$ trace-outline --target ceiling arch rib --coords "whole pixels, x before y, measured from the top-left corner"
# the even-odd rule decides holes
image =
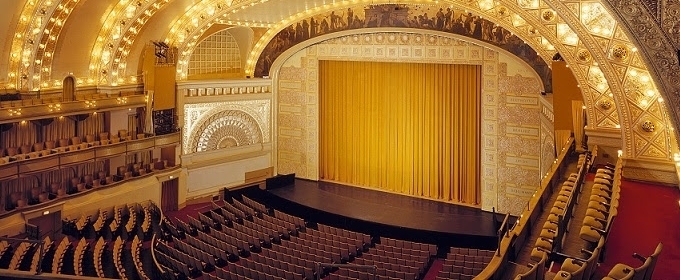
[[[672,147],[668,129],[659,129],[652,132],[643,130],[639,123],[654,122],[659,128],[666,127],[669,123],[669,118],[654,82],[651,78],[635,47],[610,14],[599,1],[563,1],[545,0],[552,8],[559,12],[572,28],[580,34],[579,38],[584,41],[583,47],[587,48],[599,64],[601,72],[608,81],[609,86],[616,94],[612,94],[615,101],[620,107],[618,113],[621,120],[621,133],[626,142],[623,146],[625,150],[625,156],[671,159]],[[598,110],[593,106],[589,106],[588,110]],[[635,141],[635,139],[644,139],[644,141]]]
[[[52,86],[61,86],[60,82],[48,83],[51,73],[51,65],[56,43],[63,26],[79,0],[64,0],[60,1],[48,0],[40,1],[27,1],[21,13],[10,51],[10,60],[8,72],[9,86],[21,90],[35,91]]]
[[[109,85],[116,86],[125,82],[132,83],[138,82],[135,75],[125,78],[125,73],[127,65],[125,61],[129,53],[131,48],[144,25],[153,15],[172,0],[168,0],[148,1],[120,0],[116,6],[109,12],[103,24],[91,53],[90,72],[90,78],[89,82],[101,85]]]
[[[579,44],[578,34],[567,25],[562,17],[548,6],[545,2],[537,0],[520,0],[514,1],[513,0],[500,4],[493,2],[497,5],[505,5],[525,21],[525,25],[529,28],[529,33],[534,30],[549,42],[569,65],[577,65],[577,62],[586,62],[594,64],[596,68],[597,62],[579,59],[578,52],[574,51]],[[588,72],[587,68],[579,67],[572,67],[571,69],[579,85],[586,104],[592,104],[596,90],[596,88],[589,86],[588,79]],[[586,111],[589,120],[597,118],[592,111]],[[520,26],[519,22],[512,21],[514,26]],[[606,85],[606,80],[602,82]],[[616,110],[616,106],[612,109]],[[614,121],[618,122],[618,118]]]
[[[578,35],[579,42],[576,47],[585,48],[593,57],[593,61],[599,65],[582,65],[586,68],[597,67],[597,70],[587,70],[588,72],[593,71],[601,73],[607,83],[610,90],[614,93],[612,97],[618,109],[618,113],[621,121],[625,122],[628,117],[625,109],[627,105],[621,97],[624,92],[617,76],[612,71],[611,65],[605,54],[600,46],[595,40],[590,32],[595,32],[596,27],[589,31],[578,17],[581,10],[580,6],[570,9],[563,4],[556,1],[548,0],[543,0],[562,17],[562,18]],[[601,12],[593,17],[596,21],[598,34],[604,36],[611,36],[615,27],[615,22],[605,20],[608,16],[602,9]],[[621,127],[622,139],[627,139],[626,136],[631,134],[626,125],[621,126],[619,123],[619,129]],[[593,106],[588,106],[589,116],[595,116],[594,110]],[[624,148],[629,153],[631,148],[630,143],[625,143]],[[597,99],[585,103],[587,104],[595,104]],[[601,24],[609,24],[609,26],[598,26]]]

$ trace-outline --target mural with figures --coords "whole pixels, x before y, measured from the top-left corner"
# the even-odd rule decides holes
[[[268,76],[272,64],[283,52],[295,45],[308,39],[335,32],[352,29],[386,27],[398,27],[436,30],[466,36],[492,44],[506,50],[527,62],[541,77],[546,92],[552,92],[551,79],[551,70],[543,59],[528,45],[524,41],[505,29],[487,20],[468,12],[453,9],[447,6],[395,4],[380,4],[354,7],[313,16],[294,23],[280,31],[269,43],[265,48],[259,58],[255,70],[255,77]]]

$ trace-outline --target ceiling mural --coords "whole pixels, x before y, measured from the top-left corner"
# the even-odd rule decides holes
[[[273,37],[260,55],[254,71],[256,77],[268,76],[271,65],[276,58],[289,48],[303,41],[319,36],[341,31],[365,28],[397,27],[435,30],[470,37],[499,47],[515,55],[523,60],[528,64],[541,76],[546,92],[552,92],[551,79],[551,70],[543,59],[531,47],[518,37],[502,27],[488,20],[465,11],[451,8],[447,6],[412,6],[404,4],[382,4],[351,7],[341,10],[332,11],[306,18],[290,24]]]

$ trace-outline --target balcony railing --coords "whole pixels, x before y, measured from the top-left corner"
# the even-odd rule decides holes
[[[130,140],[112,144],[96,146],[89,146],[80,150],[68,151],[57,149],[52,149],[49,154],[38,156],[40,157],[29,158],[24,155],[9,157],[9,161],[0,165],[0,182],[7,181],[33,174],[66,168],[81,163],[116,157],[153,149],[179,145],[181,139],[180,132],[134,140]],[[18,207],[8,211],[0,208],[0,219],[17,211],[25,211],[33,208],[40,207],[96,189],[107,188],[154,174],[158,171],[164,172],[173,168],[160,160],[151,164],[148,172],[141,172],[131,177],[113,176],[113,181],[103,183],[99,186],[88,186],[86,190],[56,198],[54,193],[50,195],[52,199],[35,204]],[[167,161],[174,161],[173,158]]]

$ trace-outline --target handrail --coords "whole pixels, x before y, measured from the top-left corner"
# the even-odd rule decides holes
[[[510,214],[508,213],[507,212],[498,230],[497,229],[498,247],[499,248],[501,247],[502,239],[505,237],[509,237],[509,233],[510,229],[509,226],[509,222]],[[496,256],[500,255],[500,250],[497,250]]]
[[[503,279],[506,266],[509,260],[514,260],[517,254],[516,250],[523,248],[529,235],[533,225],[539,217],[543,209],[544,204],[548,201],[553,192],[553,187],[558,184],[563,170],[566,166],[565,158],[574,150],[574,140],[571,136],[565,144],[564,148],[560,152],[557,158],[546,175],[542,180],[540,185],[535,194],[532,196],[527,204],[527,208],[517,220],[514,226],[507,237],[503,237],[498,250],[498,254],[494,255],[489,264],[473,279]]]
[[[150,249],[153,263],[161,274],[163,274],[166,272],[159,263],[155,255],[155,249],[154,251],[156,239],[156,233],[154,233],[152,237],[151,243],[151,247]],[[160,214],[159,227],[162,227],[165,216],[161,208],[156,205],[151,201],[152,203],[157,209]]]

